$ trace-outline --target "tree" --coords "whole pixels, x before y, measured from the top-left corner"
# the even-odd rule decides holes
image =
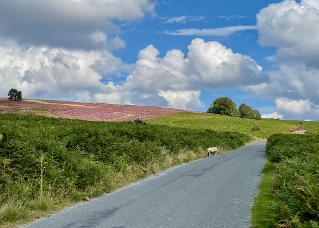
[[[20,91],[19,90],[16,94],[15,100],[18,101],[22,101],[22,92]]]
[[[207,112],[217,114],[231,116],[238,116],[238,112],[236,104],[229,98],[227,97],[223,97],[216,99],[213,103],[209,108]]]
[[[254,119],[259,119],[257,120],[261,119],[261,115],[259,111],[254,109],[250,106],[246,104],[241,104],[239,107],[239,114],[241,118]]]
[[[18,91],[17,90],[12,88],[9,92],[8,95],[10,100],[13,100],[15,96]]]
[[[8,95],[10,100],[19,101],[23,100],[22,99],[22,92],[17,90],[17,89],[12,88],[9,92]]]

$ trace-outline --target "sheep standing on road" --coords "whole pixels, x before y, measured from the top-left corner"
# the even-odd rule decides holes
[[[207,153],[209,157],[211,154],[214,155],[218,152],[219,152],[219,147],[221,146],[216,146],[218,147],[211,147],[207,149]]]

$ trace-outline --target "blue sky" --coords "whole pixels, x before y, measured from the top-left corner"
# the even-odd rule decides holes
[[[172,31],[183,28],[217,28],[229,26],[246,25],[256,25],[256,14],[262,9],[272,3],[281,2],[279,1],[245,1],[245,3],[233,0],[213,1],[206,0],[192,1],[187,1],[187,3],[181,4],[182,0],[172,0],[168,1],[158,1],[154,15],[147,15],[144,19],[136,21],[121,30],[121,37],[127,42],[127,47],[118,51],[119,56],[127,62],[135,62],[138,51],[150,44],[154,44],[160,51],[164,53],[170,49],[177,48],[185,51],[191,40],[199,36],[170,36],[165,34],[165,31]],[[228,37],[206,37],[205,40],[216,40],[231,48],[235,51],[249,55],[253,57],[264,64],[268,64],[263,58],[274,53],[274,49],[270,48],[260,47],[257,42],[258,38],[256,31],[246,31]],[[165,18],[178,17],[178,16],[201,17],[205,18],[198,21],[192,21],[184,23],[163,23]]]
[[[229,96],[239,104],[244,102],[258,108],[266,118],[305,119],[316,120],[319,113],[319,0],[248,0],[244,1],[226,0],[213,1],[209,0],[184,1],[180,0],[68,0],[55,1],[28,0],[26,1],[0,1],[0,96],[6,96],[9,88],[16,88],[23,91],[25,97],[33,98],[125,104],[154,105],[200,111],[205,111],[214,99],[221,96]]]

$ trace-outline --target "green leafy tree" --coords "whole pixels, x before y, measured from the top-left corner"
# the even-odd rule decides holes
[[[15,96],[18,91],[17,90],[12,88],[9,92],[8,95],[10,100],[13,100]]]
[[[19,101],[23,100],[22,99],[22,92],[17,90],[17,89],[12,88],[9,92],[8,95],[10,100]]]
[[[209,108],[207,112],[217,114],[231,116],[238,116],[238,112],[236,104],[228,97],[222,97],[217,99],[213,102],[213,103]]]
[[[22,101],[22,92],[20,91],[19,90],[16,94],[15,100],[18,101]]]
[[[239,114],[241,118],[254,119],[259,119],[257,120],[261,119],[261,115],[259,111],[254,109],[250,106],[246,104],[241,104],[239,107]]]

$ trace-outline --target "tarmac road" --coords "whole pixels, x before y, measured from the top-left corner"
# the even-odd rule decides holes
[[[27,227],[33,228],[37,227],[46,228],[64,227],[69,228],[87,227],[124,228],[151,228],[172,227],[195,228],[216,227],[235,228],[249,227],[250,212],[260,179],[260,174],[265,163],[265,141],[257,141],[237,150],[199,160],[170,169],[114,192],[92,200],[88,202],[79,204],[54,215],[40,219]]]

